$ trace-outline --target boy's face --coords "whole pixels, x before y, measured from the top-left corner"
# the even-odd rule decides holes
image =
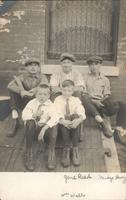
[[[71,97],[74,91],[74,86],[70,86],[66,87],[62,87],[62,95],[66,98],[67,98]]]
[[[35,74],[39,72],[40,70],[40,65],[39,67],[37,63],[33,63],[29,64],[26,68],[27,72],[31,74]]]
[[[95,74],[99,74],[101,69],[101,63],[93,63],[89,65],[90,72],[95,75]]]
[[[73,62],[71,60],[67,59],[63,60],[61,63],[62,69],[64,73],[68,74],[72,69]]]
[[[50,90],[47,88],[38,88],[36,95],[37,100],[41,103],[43,103],[47,101],[50,97]]]

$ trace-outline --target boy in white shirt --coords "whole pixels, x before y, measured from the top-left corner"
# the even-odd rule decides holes
[[[70,164],[70,151],[71,141],[72,143],[72,161],[75,166],[81,165],[80,164],[79,151],[78,146],[79,130],[81,122],[86,118],[85,114],[85,110],[79,98],[77,97],[72,96],[74,91],[74,82],[71,80],[64,80],[62,84],[62,95],[59,96],[55,99],[54,104],[61,117],[59,121],[60,126],[62,134],[63,142],[64,142],[64,146],[62,158],[62,164],[64,167],[68,167]]]
[[[26,151],[25,166],[29,171],[33,171],[35,167],[34,164],[32,148],[33,141],[36,136],[38,136],[38,140],[44,139],[45,135],[49,137],[49,143],[48,162],[48,168],[51,169],[55,168],[56,164],[55,153],[55,146],[57,135],[57,125],[59,121],[59,117],[56,113],[56,111],[54,105],[50,100],[50,89],[48,85],[44,84],[39,86],[38,87],[36,93],[36,97],[27,104],[22,113],[22,118],[26,127]]]

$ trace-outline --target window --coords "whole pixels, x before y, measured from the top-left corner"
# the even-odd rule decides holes
[[[117,35],[118,25],[119,1],[111,0],[83,0],[73,1],[60,0],[56,1],[49,1],[48,10],[48,22],[47,55],[47,59],[52,61],[51,62],[55,64],[61,53],[66,52],[70,52],[74,54],[78,62],[86,60],[87,57],[91,55],[97,55],[102,56],[105,61],[114,63],[116,59],[116,53]]]

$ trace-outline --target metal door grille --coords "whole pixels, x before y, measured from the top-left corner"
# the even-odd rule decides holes
[[[110,61],[114,58],[114,48],[116,35],[114,26],[118,25],[113,21],[117,20],[117,12],[115,4],[118,0],[117,1],[113,0],[78,0],[74,1],[60,0],[58,1],[54,1],[50,2],[51,4],[49,14],[50,19],[49,28],[48,52],[48,58],[53,59],[57,59],[62,52],[70,52],[74,54],[78,60],[82,60],[86,59],[90,55],[98,55],[102,56],[105,60]]]

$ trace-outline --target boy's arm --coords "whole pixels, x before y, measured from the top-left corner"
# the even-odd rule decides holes
[[[85,108],[84,107],[79,99],[77,99],[76,106],[76,114],[78,114],[81,121],[85,120],[86,118],[85,112]]]
[[[49,83],[47,78],[46,75],[42,74],[41,76],[41,80],[39,85],[43,84],[47,84],[48,86]],[[33,93],[34,96],[36,93],[36,92],[38,85],[37,86],[33,88],[28,92]]]
[[[22,120],[25,121],[29,120],[34,119],[33,116],[34,112],[33,107],[34,109],[34,105],[35,104],[31,103],[31,100],[25,107],[23,111],[22,112]]]
[[[22,84],[23,76],[22,75],[18,76],[17,75],[16,80],[14,76],[14,79],[15,80],[13,80],[8,84],[7,88],[12,91],[16,93],[20,94],[21,92],[24,88]],[[17,78],[19,83],[20,81],[20,84],[17,83]]]
[[[77,90],[81,91],[85,91],[86,89],[85,83],[83,78],[80,72],[79,71],[75,71],[75,90],[79,91]]]
[[[51,88],[53,92],[60,92],[61,90],[59,86],[60,82],[60,74],[56,73],[57,74],[54,74],[51,76],[50,83]]]
[[[103,93],[104,95],[104,99],[105,99],[110,96],[111,92],[110,82],[108,78],[106,77],[105,76],[105,81]]]
[[[77,128],[77,126],[81,124],[82,121],[86,119],[85,110],[81,103],[82,102],[78,99],[76,102],[76,113],[78,116],[78,118],[76,118],[72,121],[71,126],[71,128]]]
[[[46,123],[47,126],[48,124],[48,127],[52,128],[54,126],[58,124],[60,119],[62,116],[60,113],[59,111],[58,113],[58,111],[54,105],[49,109],[49,119]]]

